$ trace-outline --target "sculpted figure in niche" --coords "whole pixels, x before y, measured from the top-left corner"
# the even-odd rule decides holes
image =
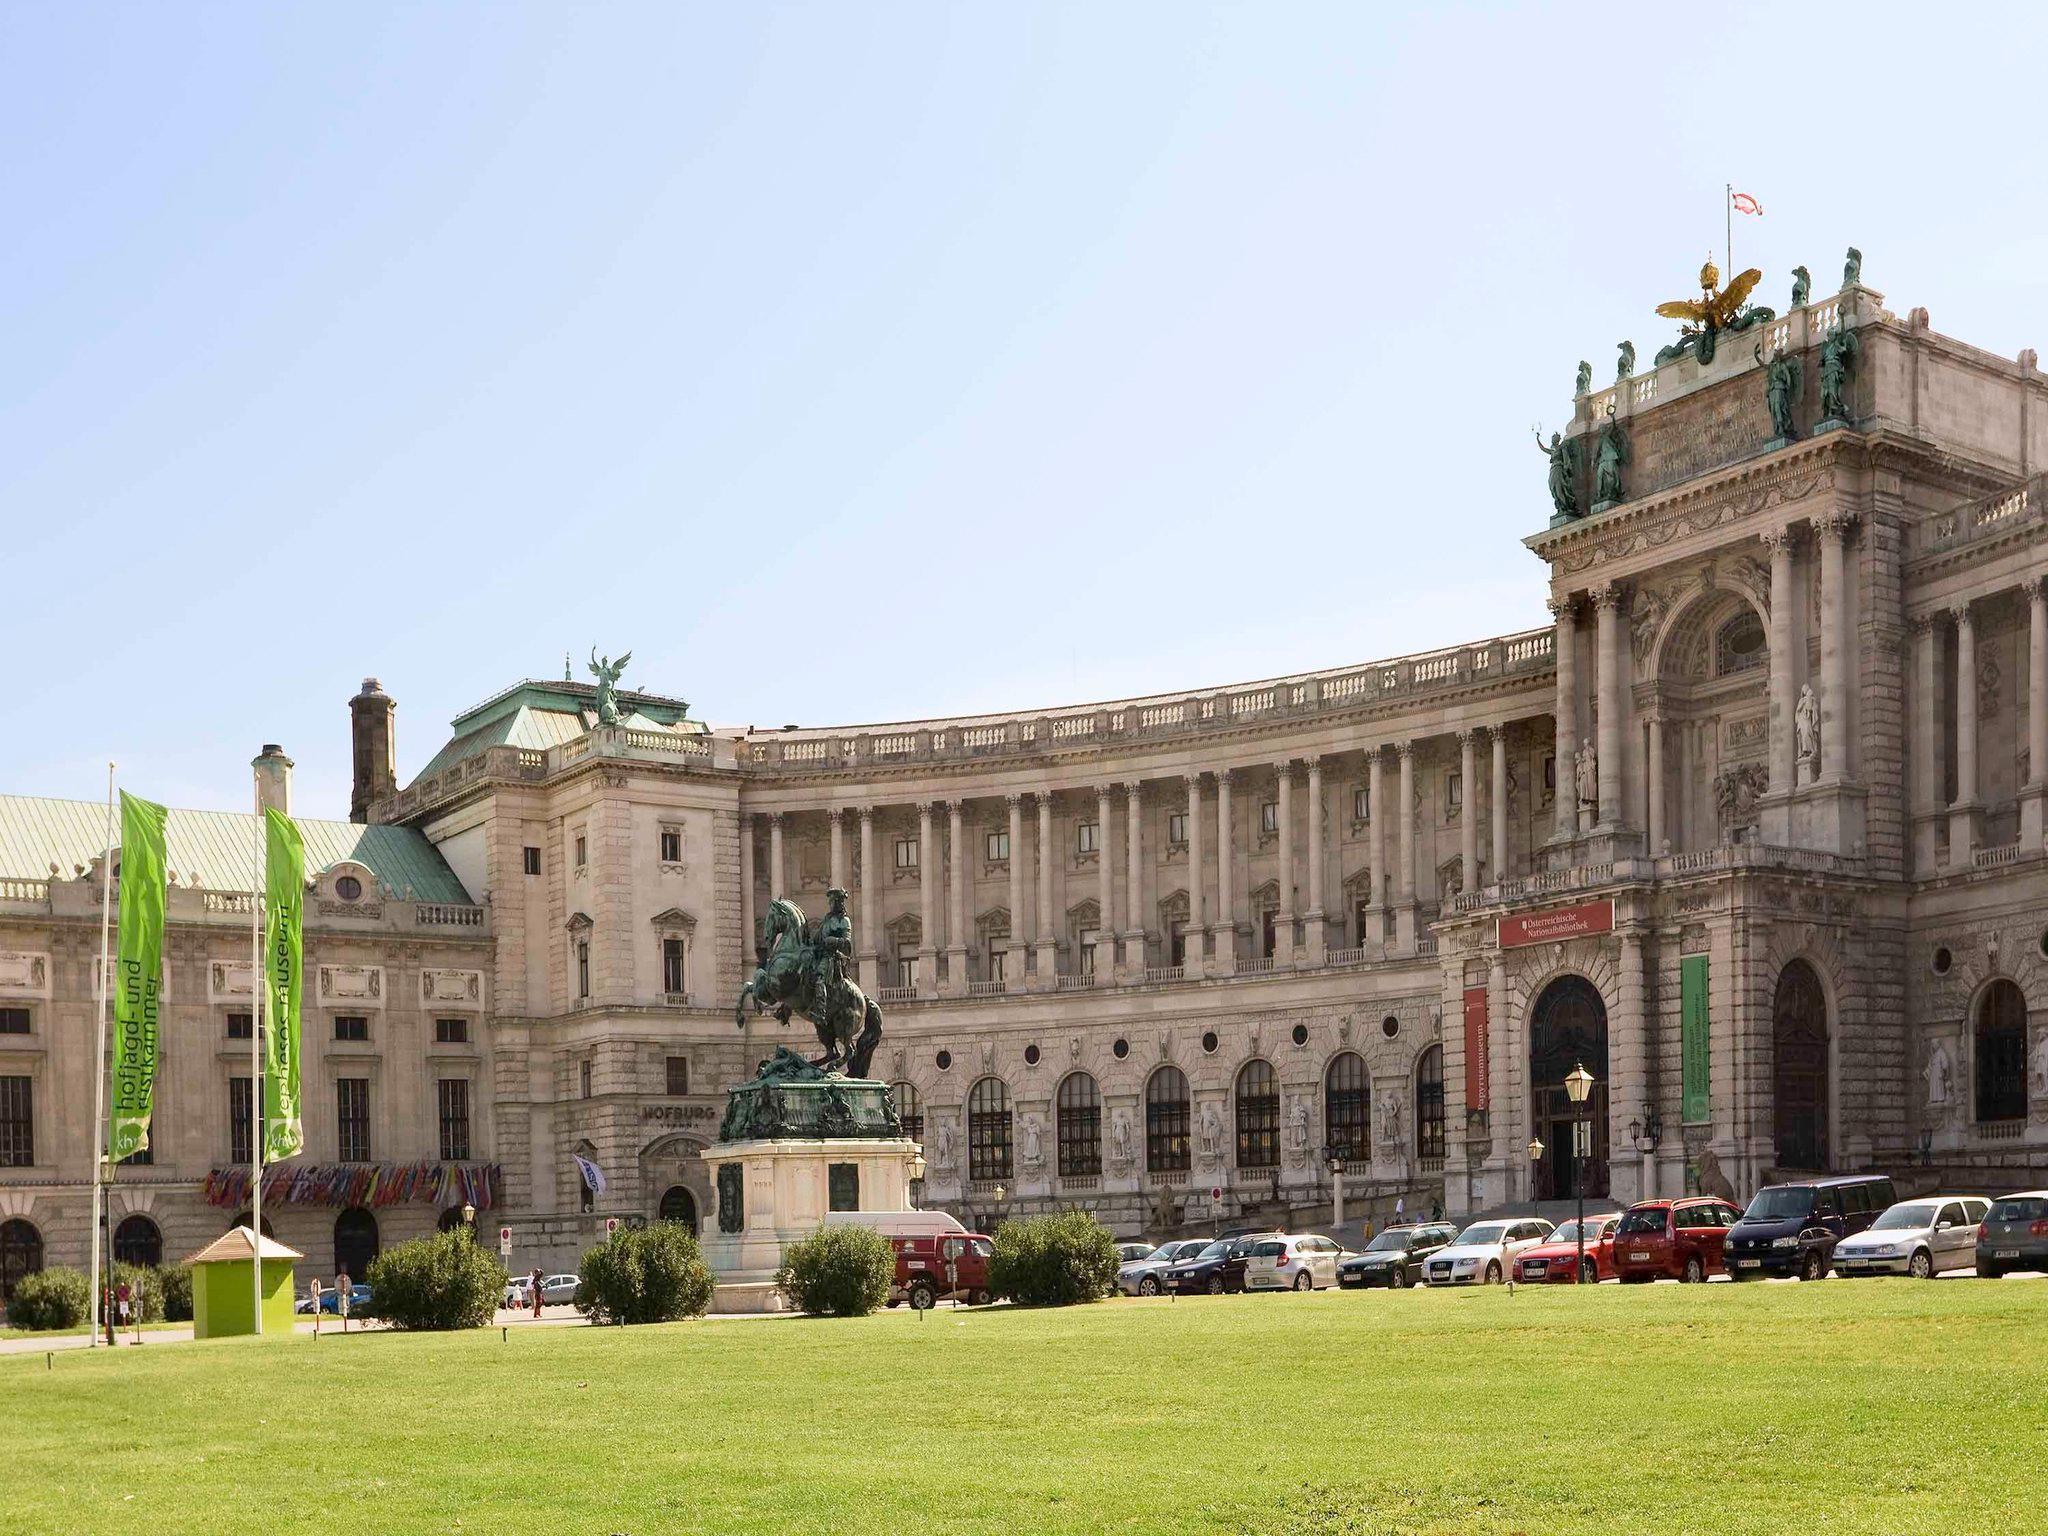
[[[950,1170],[954,1165],[954,1139],[951,1121],[941,1120],[937,1127],[934,1166],[941,1169]]]
[[[1133,1133],[1130,1117],[1126,1111],[1120,1108],[1115,1113],[1112,1120],[1111,1142],[1113,1163],[1120,1168],[1127,1168],[1134,1159]]]
[[[1375,1118],[1380,1134],[1382,1145],[1390,1151],[1398,1148],[1402,1139],[1400,1121],[1403,1097],[1399,1091],[1385,1088],[1379,1095]]]
[[[1929,1048],[1924,1069],[1927,1103],[1930,1109],[1940,1112],[1934,1118],[1945,1119],[1947,1106],[1952,1102],[1953,1072],[1950,1056],[1944,1043],[1937,1040]]]
[[[1204,1105],[1200,1119],[1201,1149],[1205,1162],[1213,1162],[1220,1156],[1223,1131],[1220,1114],[1215,1104],[1212,1100]]]
[[[1290,1126],[1293,1145],[1298,1149],[1306,1149],[1310,1139],[1309,1116],[1305,1098],[1297,1096],[1293,1101],[1290,1113]]]
[[[2031,1057],[2032,1090],[2035,1098],[2048,1100],[2048,1030],[2036,1037]]]
[[[1574,767],[1576,793],[1580,804],[1586,806],[1597,806],[1599,794],[1599,783],[1596,753],[1593,741],[1589,738],[1582,742]]]
[[[1028,1169],[1036,1169],[1042,1163],[1042,1151],[1040,1125],[1036,1115],[1025,1117],[1023,1128],[1022,1145],[1022,1164]]]
[[[1819,755],[1819,732],[1820,728],[1818,702],[1810,684],[1802,684],[1795,711],[1795,733],[1798,756],[1803,762],[1814,763]]]

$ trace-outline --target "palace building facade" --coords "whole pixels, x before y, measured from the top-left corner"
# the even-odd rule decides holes
[[[1742,1191],[1790,1170],[1880,1168],[1999,1189],[2048,1177],[2048,418],[2048,390],[2031,351],[2008,361],[1943,336],[1854,280],[1839,292],[1576,398],[1558,515],[1524,542],[1547,565],[1552,626],[1419,656],[1083,707],[871,726],[729,731],[692,721],[681,700],[625,691],[618,725],[600,725],[587,684],[523,681],[464,714],[424,772],[397,785],[392,701],[373,681],[350,703],[357,777],[350,822],[309,822],[307,1155],[273,1172],[263,1208],[278,1235],[324,1265],[461,1217],[513,1228],[516,1265],[570,1263],[610,1217],[717,1219],[699,1151],[714,1141],[726,1091],[777,1043],[809,1048],[808,1026],[733,1014],[768,900],[785,894],[816,916],[831,885],[850,891],[860,975],[888,1016],[877,1064],[926,1156],[922,1198],[976,1220],[1079,1203],[1128,1232],[1347,1199],[1463,1212],[1587,1191],[1621,1203],[1721,1173]],[[0,798],[0,1243],[9,1266],[84,1260],[102,807]],[[175,1257],[247,1209],[236,1111],[247,1091],[250,818],[175,812],[165,1063],[153,1164],[116,1169],[112,1224]],[[266,751],[265,794],[287,797],[289,763]],[[1583,1109],[1563,1086],[1580,1063],[1597,1081]]]

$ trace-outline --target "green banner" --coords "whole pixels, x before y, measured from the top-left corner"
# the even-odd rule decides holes
[[[121,825],[117,951],[113,976],[114,1061],[110,1156],[116,1163],[147,1147],[158,1054],[166,900],[165,808],[124,793],[120,795]]]
[[[265,995],[268,1015],[264,1047],[264,1161],[278,1162],[301,1153],[304,1143],[301,1113],[301,1064],[302,936],[304,864],[302,837],[293,820],[274,809],[265,810],[267,850],[266,862]]]
[[[1689,1124],[1706,1123],[1710,1118],[1710,1043],[1709,956],[1692,955],[1681,957],[1681,1000],[1682,1120]]]

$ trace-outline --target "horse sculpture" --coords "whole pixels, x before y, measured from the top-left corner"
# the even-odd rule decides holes
[[[765,920],[766,958],[739,992],[735,1022],[744,1029],[747,1003],[752,1000],[756,1014],[771,1005],[778,1021],[786,1025],[794,1012],[810,1020],[825,1054],[811,1064],[865,1079],[882,1032],[882,1011],[851,978],[841,975],[835,962],[827,972],[803,911],[784,897],[771,901]],[[817,979],[823,974],[831,978],[822,988]]]

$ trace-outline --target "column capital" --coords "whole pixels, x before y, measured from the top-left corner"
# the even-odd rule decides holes
[[[831,824],[836,827],[841,824],[846,813],[846,807],[834,805],[827,808],[826,813]]]
[[[1099,802],[1106,802],[1113,796],[1118,786],[1117,781],[1103,781],[1094,786],[1094,792]]]
[[[1926,635],[1934,629],[1938,614],[1933,612],[1908,616],[1908,624],[1914,635]]]
[[[1833,542],[1841,542],[1857,521],[1857,516],[1851,509],[1837,508],[1815,517],[1813,523],[1815,531]]]
[[[1397,758],[1404,763],[1412,759],[1415,749],[1415,743],[1413,739],[1404,739],[1393,744],[1393,748]]]
[[[2036,573],[2021,579],[2020,590],[2029,602],[2038,604],[2048,602],[2048,573]]]
[[[787,813],[782,810],[774,810],[766,813],[772,825],[779,826],[784,822]]]
[[[1576,593],[1567,593],[1559,597],[1546,600],[1546,606],[1554,619],[1560,622],[1575,622],[1576,614],[1579,599]]]
[[[1323,761],[1321,753],[1310,753],[1305,755],[1303,760],[1311,777],[1320,777],[1322,771]]]
[[[1964,598],[1949,605],[1947,610],[1951,619],[1960,628],[1973,627],[1972,599]]]
[[[1201,770],[1189,770],[1183,774],[1184,781],[1191,794],[1198,792],[1203,775]]]
[[[864,804],[858,808],[858,817],[864,829],[871,825],[875,814],[875,809],[872,805]]]
[[[945,802],[941,800],[920,800],[917,807],[920,818],[927,820],[932,816],[945,808]]]
[[[1023,802],[1030,797],[1027,792],[1018,791],[1006,792],[1004,797],[1007,807],[1013,812],[1020,811]]]
[[[1139,804],[1142,798],[1143,790],[1142,780],[1132,779],[1124,782],[1122,786],[1129,802],[1133,805]]]
[[[1479,739],[1483,737],[1485,727],[1467,726],[1457,730],[1455,734],[1461,747],[1477,745]]]
[[[1763,530],[1759,535],[1760,540],[1774,557],[1780,554],[1789,554],[1796,548],[1798,540],[1796,531],[1790,524],[1774,529]]]
[[[1599,610],[1619,610],[1624,604],[1626,593],[1623,584],[1610,581],[1603,584],[1593,591],[1593,602]]]
[[[1273,764],[1273,768],[1277,777],[1284,780],[1291,778],[1294,770],[1295,761],[1292,757],[1276,760]]]

